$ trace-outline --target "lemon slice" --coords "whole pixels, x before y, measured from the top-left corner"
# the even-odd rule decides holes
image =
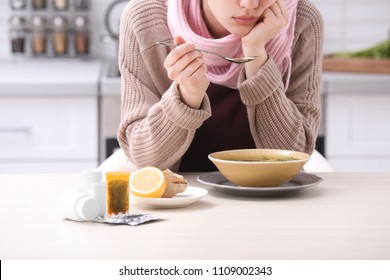
[[[164,192],[166,188],[166,180],[162,171],[155,167],[146,167],[136,171],[131,174],[130,181],[130,188],[133,195],[140,197],[156,198],[160,198]]]

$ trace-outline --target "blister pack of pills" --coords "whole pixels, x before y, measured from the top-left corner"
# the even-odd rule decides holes
[[[102,216],[97,217],[92,220],[94,222],[113,224],[126,224],[132,226],[137,226],[137,225],[152,221],[158,220],[160,218],[144,213],[128,213],[124,214],[120,213],[118,215]]]

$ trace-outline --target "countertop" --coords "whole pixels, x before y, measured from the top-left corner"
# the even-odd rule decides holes
[[[371,92],[382,93],[390,94],[390,74],[376,74],[356,73],[334,72],[325,72],[323,76],[323,86],[326,93],[327,94],[353,93],[354,94],[359,93],[366,94]]]
[[[390,74],[374,74],[356,73],[334,72],[324,72],[322,85],[321,94],[357,93],[362,93],[366,94],[372,92],[379,92],[389,94],[390,92]],[[120,96],[121,81],[120,77],[111,76],[103,76],[101,80],[101,95],[116,95]],[[103,69],[103,73],[110,72],[110,67],[106,65]]]
[[[33,94],[75,94],[120,96],[120,89],[121,79],[117,74],[115,61],[104,61],[96,59],[81,60],[71,59],[28,59],[26,60],[14,60],[0,61],[0,95]],[[333,72],[325,72],[323,76],[322,90],[322,94],[334,94],[352,92],[356,93],[359,92],[366,93],[371,91],[390,93],[390,75],[386,74],[376,74]]]
[[[185,208],[171,209],[150,209],[134,202],[130,203],[132,211],[140,211],[159,216],[161,220],[133,227],[125,225],[111,225],[88,222],[75,222],[61,219],[56,208],[58,195],[62,192],[76,187],[81,174],[0,174],[0,259],[141,259],[148,260],[171,259],[221,259],[332,259],[336,260],[345,259],[390,259],[390,173],[316,173],[325,180],[315,187],[305,189],[293,196],[270,197],[240,197],[221,193],[196,181],[197,173],[182,174],[188,179],[191,186],[208,189],[209,193],[200,201]]]
[[[50,59],[24,60],[0,61],[0,95],[9,95],[13,96],[18,95],[68,95],[72,94],[79,95],[93,95],[97,96],[99,91],[98,88],[101,75],[102,63],[100,60],[84,60],[62,59],[50,60]]]

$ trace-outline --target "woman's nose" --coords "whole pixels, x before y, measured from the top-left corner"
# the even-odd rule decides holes
[[[258,7],[259,5],[259,1],[261,0],[240,0],[240,6],[243,8],[250,9],[254,9]]]

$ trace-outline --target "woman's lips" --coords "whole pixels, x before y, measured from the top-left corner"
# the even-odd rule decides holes
[[[237,24],[247,26],[247,25],[251,25],[255,24],[258,20],[258,18],[256,17],[233,17],[233,19]]]

